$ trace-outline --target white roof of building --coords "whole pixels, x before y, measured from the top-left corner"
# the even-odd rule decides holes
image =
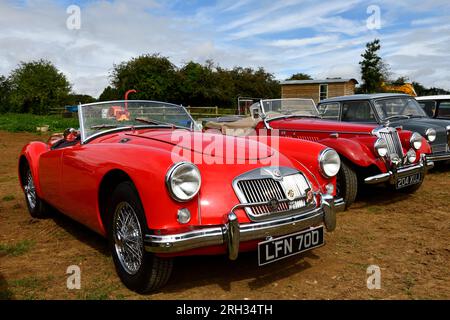
[[[435,95],[433,96],[428,96],[416,97],[416,100],[446,100],[450,100],[450,95]]]
[[[332,78],[328,79],[318,80],[290,80],[282,81],[281,84],[284,85],[306,84],[320,84],[339,83],[344,83],[348,82],[353,81],[357,84],[359,82],[355,79]]]

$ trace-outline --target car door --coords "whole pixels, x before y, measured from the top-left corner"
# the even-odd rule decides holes
[[[326,120],[330,120],[339,121],[340,115],[340,103],[336,102],[332,102],[334,103],[327,103],[321,104],[317,107],[321,115],[322,119]]]
[[[39,170],[40,184],[42,192],[43,199],[51,205],[59,209],[61,204],[60,192],[61,188],[61,166],[62,150],[51,150],[40,155],[39,164]]]
[[[91,153],[89,149],[89,144],[86,145],[78,143],[75,145],[64,148],[61,163],[61,184],[63,192],[61,194],[61,200],[63,203],[63,212],[76,220],[96,230],[98,228],[97,211],[97,203],[98,195],[97,191],[98,185],[98,180],[96,175],[99,164],[96,161],[96,157],[95,153]]]
[[[348,101],[342,102],[341,121],[347,122],[368,123],[377,123],[377,120],[373,111],[371,105],[369,101],[361,100],[363,101]]]

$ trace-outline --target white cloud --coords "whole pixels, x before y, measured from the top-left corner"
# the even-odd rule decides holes
[[[441,0],[425,2],[417,0],[379,1],[383,21],[381,30],[368,31],[365,22],[367,17],[366,8],[371,2],[338,0],[319,2],[311,0],[286,0],[282,1],[264,0],[219,0],[211,5],[199,7],[190,14],[173,10],[179,5],[187,6],[189,2],[177,0],[168,1],[156,0],[92,0],[82,6],[82,30],[73,31],[66,29],[67,9],[49,0],[28,0],[19,5],[15,2],[2,0],[0,6],[0,74],[7,74],[21,61],[43,58],[53,61],[69,78],[77,92],[98,96],[108,83],[108,75],[113,65],[145,53],[160,53],[179,65],[190,60],[201,62],[210,59],[224,67],[243,66],[264,67],[281,79],[289,77],[292,73],[307,72],[318,78],[331,77],[358,77],[360,55],[364,49],[365,43],[379,37],[382,41],[382,55],[390,65],[395,74],[407,76],[426,85],[442,86],[450,89],[450,77],[448,73],[450,45],[450,29],[449,20],[450,2]]]
[[[298,39],[288,39],[276,40],[269,43],[269,45],[276,47],[282,47],[286,48],[295,47],[301,47],[310,45],[314,45],[325,44],[325,43],[338,40],[338,36],[319,36],[315,37]]]

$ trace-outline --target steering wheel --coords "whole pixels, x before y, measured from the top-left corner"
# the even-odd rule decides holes
[[[79,136],[79,131],[73,128],[69,128],[65,130],[63,135],[64,137],[64,141],[68,142],[72,142],[76,140]]]

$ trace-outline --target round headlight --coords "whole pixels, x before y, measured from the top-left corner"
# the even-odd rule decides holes
[[[187,162],[181,162],[177,163],[170,168],[166,176],[166,184],[169,191],[174,200],[182,202],[188,201],[195,197],[200,190],[201,182],[201,176],[198,168],[194,164]]]
[[[417,158],[416,153],[416,151],[412,149],[410,149],[407,153],[407,159],[409,163],[413,163],[415,162]]]
[[[374,147],[376,151],[380,157],[384,157],[386,156],[388,152],[388,148],[386,140],[379,138],[375,143]]]
[[[319,164],[321,171],[321,172],[326,178],[330,178],[336,176],[340,170],[341,162],[340,158],[338,154],[335,150],[329,148],[322,151],[319,156]]]
[[[419,133],[415,132],[414,132],[411,137],[410,142],[411,146],[416,150],[419,150],[421,148],[422,144],[422,137]]]
[[[427,140],[430,142],[434,142],[436,139],[436,130],[432,128],[428,128],[430,129],[427,129],[425,135],[426,133]]]

